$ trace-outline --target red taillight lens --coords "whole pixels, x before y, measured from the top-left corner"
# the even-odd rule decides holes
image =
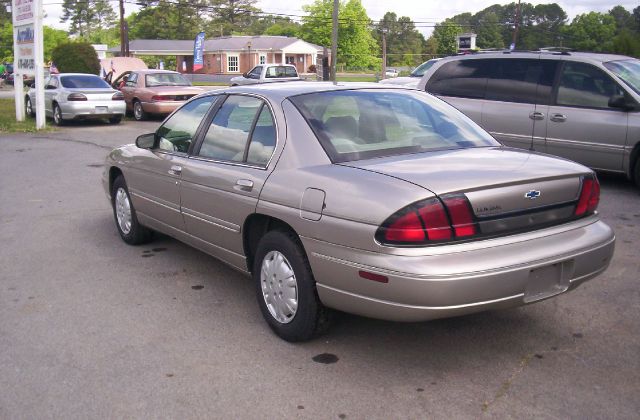
[[[170,101],[175,100],[175,96],[173,95],[153,95],[151,99],[155,101]]]
[[[580,216],[594,213],[599,203],[600,187],[597,178],[593,177],[585,177],[582,183],[582,187],[577,205],[575,211],[575,216]]]
[[[84,94],[78,93],[72,93],[68,95],[67,100],[70,101],[86,101],[88,100],[86,96]]]
[[[120,92],[117,92],[112,96],[112,100],[117,100],[124,101],[125,99],[124,95]]]
[[[389,218],[378,230],[376,237],[380,243],[399,245],[411,245],[426,244],[432,241],[444,241],[476,235],[478,230],[474,220],[468,200],[464,195],[442,196],[442,201],[436,198],[425,200],[406,207]]]
[[[474,222],[469,203],[466,197],[462,196],[453,196],[449,197],[445,197],[443,201],[448,209],[454,231],[456,237],[474,236],[477,232],[476,226]]]

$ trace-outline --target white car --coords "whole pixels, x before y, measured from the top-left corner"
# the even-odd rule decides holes
[[[395,78],[398,77],[399,73],[397,69],[393,68],[387,68],[385,73],[385,77]]]
[[[256,66],[250,71],[245,73],[241,76],[235,77],[230,80],[230,85],[233,86],[255,84],[275,82],[292,81],[300,80],[296,67],[290,64],[266,64]]]
[[[408,77],[398,77],[391,79],[383,79],[378,83],[403,86],[407,87],[416,88],[422,77],[426,71],[438,61],[440,60],[440,58],[436,58],[427,61],[423,63],[419,66],[414,69]]]

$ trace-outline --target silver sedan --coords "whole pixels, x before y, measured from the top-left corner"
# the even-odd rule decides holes
[[[132,144],[115,149],[107,158],[103,178],[105,192],[112,204],[117,230],[126,244],[141,244],[153,239],[153,231],[163,232],[197,248],[252,276],[259,305],[267,324],[287,341],[305,341],[327,328],[333,309],[370,317],[400,321],[420,321],[533,303],[566,292],[603,272],[610,263],[615,244],[614,232],[598,217],[599,185],[595,174],[583,165],[537,153],[504,147],[453,107],[423,92],[371,84],[291,83],[225,89],[198,96],[169,116],[156,132],[141,136]]]
[[[54,125],[62,125],[65,121],[77,119],[107,119],[114,124],[120,123],[126,111],[126,106],[123,94],[112,87],[98,76],[89,74],[66,73],[52,75],[45,81],[45,115],[53,119]],[[25,96],[25,109],[28,116],[35,116],[35,89],[31,88]]]

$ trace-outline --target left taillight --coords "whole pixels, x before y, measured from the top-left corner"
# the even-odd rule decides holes
[[[598,207],[600,194],[600,186],[596,176],[594,175],[583,177],[582,184],[579,198],[574,213],[575,216],[585,216],[594,213]]]
[[[125,100],[124,96],[121,92],[117,92],[112,96],[112,100],[116,100],[123,101]]]
[[[84,94],[78,93],[72,93],[67,96],[67,100],[70,101],[86,101],[88,100],[86,96]]]
[[[458,194],[444,195],[440,199],[432,198],[414,203],[400,210],[392,215],[381,225],[376,233],[376,238],[380,243],[388,245],[421,245],[466,239],[470,238],[478,234],[478,228],[473,216],[471,207],[465,195]]]

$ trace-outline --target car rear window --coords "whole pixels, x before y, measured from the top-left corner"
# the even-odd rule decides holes
[[[64,88],[110,88],[109,84],[99,77],[92,75],[72,75],[68,76],[60,76],[61,83]]]
[[[300,95],[290,98],[309,124],[333,162],[342,162],[379,157],[439,150],[476,147],[499,146],[498,142],[464,115],[445,103],[420,92],[394,90],[348,90],[323,92]]]

